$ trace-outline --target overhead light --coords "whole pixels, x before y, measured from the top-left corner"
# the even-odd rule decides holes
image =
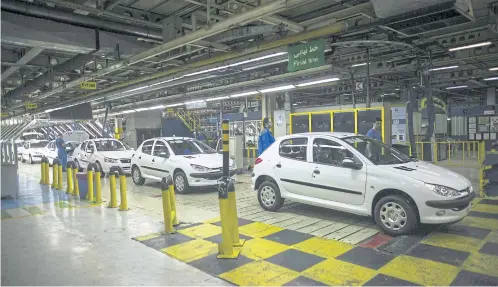
[[[297,88],[293,85],[284,85],[286,86],[281,86],[265,89],[259,90],[259,92],[264,93],[279,91],[287,90]]]
[[[178,80],[182,78],[183,78],[183,76],[181,77],[175,78],[163,81],[153,84],[150,85],[150,87],[166,83],[173,81]]]
[[[186,102],[183,104],[189,105],[187,104],[192,104],[197,103],[206,102],[203,100],[197,100],[193,101]]]
[[[498,71],[498,67],[492,67],[494,68],[489,68],[489,71]]]
[[[253,62],[263,60],[269,58],[275,57],[287,54],[287,52],[279,52],[272,54],[263,56],[261,57],[256,58],[243,61],[228,65],[231,67],[237,66]]]
[[[367,64],[365,61],[364,63],[354,64],[350,66],[352,67],[356,67],[368,65]]]
[[[121,114],[125,114],[132,113],[136,112],[136,110],[124,110],[126,111],[122,111]]]
[[[327,78],[329,79],[325,79],[309,82],[299,84],[295,85],[298,87],[302,87],[317,84],[325,83],[330,82],[337,81],[340,79],[338,78]]]
[[[164,106],[167,108],[172,107],[181,106],[184,104],[182,103],[174,103],[176,104],[171,104]]]
[[[144,87],[139,87],[137,88],[125,91],[126,93],[135,91],[143,89],[150,87],[151,86],[142,86]]]
[[[149,110],[163,109],[165,106],[163,105],[159,105],[157,106],[149,107]]]
[[[204,100],[207,102],[211,101],[215,101],[220,100],[227,99],[230,97],[228,96],[223,96],[219,97],[211,98]]]
[[[284,60],[277,61],[263,64],[249,67],[241,69],[244,71],[251,70],[264,67],[275,65],[281,63],[288,62],[288,59],[284,59]]]
[[[487,81],[498,80],[498,77],[492,77],[483,79],[485,81]]]
[[[201,74],[210,72],[220,70],[225,69],[229,67],[228,65],[225,66],[217,67],[209,69],[196,72],[184,75],[186,77],[188,77]]]
[[[259,94],[259,92],[257,91],[248,91],[250,92],[246,92],[235,94],[230,95],[229,97],[232,98],[247,96],[252,95]]]
[[[449,49],[450,52],[455,51],[467,49],[479,47],[491,45],[493,43],[489,41],[485,42],[484,42],[468,45],[452,48]]]
[[[149,110],[149,108],[140,108],[136,109],[137,113],[138,112]]]
[[[460,85],[462,86],[457,86],[449,87],[445,88],[448,90],[455,89],[466,88],[469,86],[465,85]]]
[[[397,91],[400,91],[400,89],[398,88],[394,89]]]
[[[456,65],[455,66],[451,66],[441,67],[429,69],[429,71],[436,71],[450,69],[458,68],[460,66]]]

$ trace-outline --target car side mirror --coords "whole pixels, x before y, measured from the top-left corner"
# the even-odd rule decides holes
[[[358,170],[362,168],[362,164],[360,163],[356,163],[350,158],[345,158],[342,162],[342,166],[344,167]]]
[[[167,153],[165,152],[160,152],[159,155],[160,157],[167,158],[169,157]]]

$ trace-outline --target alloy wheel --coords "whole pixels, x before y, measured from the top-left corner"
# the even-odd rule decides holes
[[[380,218],[383,225],[389,229],[396,231],[401,229],[406,226],[407,220],[407,214],[403,207],[399,204],[394,202],[387,202],[381,207],[380,212]]]
[[[276,198],[276,194],[272,187],[268,186],[264,186],[261,191],[261,200],[266,207],[271,207],[275,204]]]

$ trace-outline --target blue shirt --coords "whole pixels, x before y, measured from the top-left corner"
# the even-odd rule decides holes
[[[55,144],[58,150],[58,153],[65,152],[65,148],[64,145],[65,143],[63,139],[61,138],[59,138],[55,140]]]
[[[268,128],[264,128],[264,129],[261,133],[258,140],[258,155],[261,155],[275,140],[271,132]]]
[[[366,135],[367,136],[376,140],[382,141],[382,137],[381,133],[373,128],[369,130]]]

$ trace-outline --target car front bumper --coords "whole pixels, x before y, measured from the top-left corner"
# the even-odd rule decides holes
[[[111,167],[116,166],[117,166],[124,170],[122,171],[126,174],[131,174],[131,163],[120,163],[122,162],[116,163],[111,163],[105,162],[101,164],[104,173],[109,173]]]
[[[223,176],[222,172],[212,172],[208,173],[196,172],[194,173],[190,173],[188,176],[189,185],[194,187],[209,186],[214,186],[218,185],[218,180]],[[232,177],[237,174],[237,170],[230,170],[229,175]]]
[[[472,200],[476,197],[475,192],[473,192],[468,195],[464,197],[456,199],[448,200],[430,200],[425,202],[425,206],[420,207],[420,221],[423,223],[434,224],[449,223],[456,222],[464,218],[470,211],[472,204]]]

